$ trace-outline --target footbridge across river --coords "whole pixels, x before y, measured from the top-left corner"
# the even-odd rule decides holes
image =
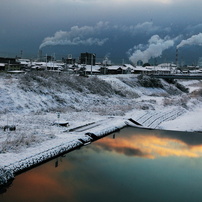
[[[197,80],[201,80],[202,78],[202,74],[153,74],[149,76],[156,78],[172,79],[184,79]]]

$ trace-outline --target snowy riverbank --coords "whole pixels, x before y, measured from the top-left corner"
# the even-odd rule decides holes
[[[16,76],[2,76],[0,91],[2,96],[0,98],[0,125],[2,128],[0,130],[0,170],[1,176],[0,181],[4,182],[8,179],[14,176],[15,173],[70,150],[90,142],[93,138],[85,133],[92,133],[99,137],[123,127],[126,126],[125,121],[131,118],[146,127],[161,129],[187,131],[202,131],[202,125],[199,121],[201,116],[201,94],[200,96],[201,85],[201,81],[178,81],[191,91],[185,94],[174,85],[161,80],[162,87],[143,87],[140,83],[135,75],[101,76],[98,78],[82,78],[76,79],[67,76],[68,82],[63,78],[58,79],[54,76],[44,77],[44,75],[36,75],[35,77],[27,78],[19,78]],[[6,125],[16,125],[16,131],[4,131],[2,127]],[[69,122],[69,127],[59,127],[53,123],[64,121]],[[62,79],[63,83],[59,83]]]

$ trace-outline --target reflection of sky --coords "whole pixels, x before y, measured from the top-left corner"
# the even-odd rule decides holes
[[[189,133],[184,133],[162,132],[145,130],[144,133],[139,130],[128,128],[120,131],[120,133],[116,133],[115,139],[113,139],[113,135],[109,136],[80,149],[67,154],[65,158],[59,158],[18,176],[14,181],[13,184],[4,195],[0,195],[0,201],[69,201],[77,202],[94,201],[98,202],[109,201],[123,202],[124,201],[130,202],[139,201],[201,201],[202,197],[200,190],[202,183],[202,162],[200,156],[201,155],[200,136]],[[189,140],[189,135],[193,135],[194,141]],[[56,160],[58,160],[58,168],[55,167]]]
[[[54,201],[57,201],[57,197],[60,196],[60,198],[67,199],[71,199],[72,197],[73,191],[70,186],[68,189],[64,185],[64,184],[59,181],[60,177],[59,179],[58,173],[62,173],[64,168],[60,167],[57,168],[57,171],[54,166],[54,162],[50,162],[52,163],[47,163],[42,166],[38,167],[27,172],[22,174],[14,180],[14,186],[10,187],[6,194],[6,201],[47,201],[47,199]],[[67,162],[63,162],[64,166],[68,166],[71,171],[71,165]],[[1,198],[0,196],[0,200],[1,202]]]
[[[105,148],[106,150],[113,151],[124,154],[128,156],[136,156],[148,158],[153,158],[171,156],[197,157],[201,157],[202,153],[202,138],[199,134],[195,133],[183,133],[177,132],[179,133],[168,131],[162,131],[161,134],[157,131],[141,134],[141,130],[134,133],[134,132],[130,134],[130,137],[126,138],[123,136],[117,136],[117,140],[106,138],[99,142],[99,146]]]

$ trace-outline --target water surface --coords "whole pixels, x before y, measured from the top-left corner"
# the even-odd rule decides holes
[[[118,132],[106,137],[80,149],[67,154],[26,172],[16,177],[10,186],[5,187],[0,196],[0,201],[61,201],[82,202],[89,201],[104,202],[109,202],[160,201],[202,201],[202,137],[202,133],[192,133],[168,131],[147,130],[131,128],[126,128]]]

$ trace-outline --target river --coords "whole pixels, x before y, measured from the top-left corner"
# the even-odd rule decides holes
[[[156,201],[195,201],[202,201],[202,133],[196,133],[138,129],[127,127],[118,132],[114,133],[93,143],[50,161],[17,176],[11,184],[1,188],[0,201],[30,201],[58,201],[85,202],[89,201],[104,202],[113,202]]]

